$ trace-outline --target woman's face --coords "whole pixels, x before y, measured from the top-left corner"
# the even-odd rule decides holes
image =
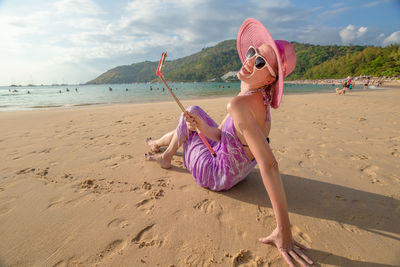
[[[237,75],[242,82],[242,87],[245,87],[247,89],[253,89],[260,88],[266,85],[270,84],[275,81],[276,78],[272,76],[270,72],[266,66],[260,70],[255,67],[255,63],[256,57],[248,59],[244,62],[242,67],[239,71]],[[272,68],[278,75],[278,66],[276,57],[272,47],[264,43],[263,45],[256,49],[257,53],[264,57],[268,63]]]

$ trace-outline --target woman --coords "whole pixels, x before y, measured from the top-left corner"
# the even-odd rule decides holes
[[[278,164],[269,146],[268,136],[271,128],[270,107],[278,108],[282,97],[283,89],[283,79],[294,70],[296,59],[293,47],[290,43],[280,40],[275,41],[263,25],[255,19],[249,18],[244,21],[239,30],[237,38],[237,49],[243,65],[237,75],[241,82],[241,92],[229,102],[227,109],[228,113],[219,127],[202,109],[196,106],[190,107],[180,118],[177,128],[157,140],[148,139],[147,143],[154,152],[158,152],[161,146],[169,146],[162,154],[149,153],[145,155],[147,160],[156,161],[164,168],[170,168],[172,157],[182,144],[184,163],[195,179],[200,185],[216,191],[227,190],[245,178],[257,163],[259,166],[263,182],[271,200],[277,223],[277,227],[268,237],[260,238],[260,242],[275,244],[289,265],[293,266],[293,259],[304,266],[313,262],[298,248],[306,248],[293,240],[290,227],[286,198],[278,168]],[[216,153],[214,158],[196,133],[196,128],[206,136]]]

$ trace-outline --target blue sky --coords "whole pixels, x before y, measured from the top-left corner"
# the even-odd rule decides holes
[[[345,1],[289,0],[244,0],[240,1],[226,0],[109,0],[0,0],[0,85],[19,84],[84,83],[96,77],[107,70],[120,65],[127,65],[147,60],[158,61],[162,51],[167,51],[169,59],[173,59],[183,57],[228,39],[234,39],[241,24],[247,17],[253,17],[261,21],[267,28],[274,38],[313,44],[332,44],[345,45],[352,44],[384,46],[394,43],[400,43],[400,0],[349,0]]]

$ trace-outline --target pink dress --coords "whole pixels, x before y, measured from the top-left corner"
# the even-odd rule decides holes
[[[210,144],[216,153],[216,157],[213,156],[202,141],[197,132],[189,131],[186,124],[185,119],[181,115],[177,128],[178,141],[179,145],[183,143],[183,153],[184,165],[192,174],[197,183],[201,186],[216,191],[228,190],[235,185],[247,177],[247,176],[257,163],[255,159],[250,160],[241,142],[236,134],[234,126],[233,119],[229,116],[222,127],[221,138],[219,142],[208,139]],[[199,116],[209,125],[217,128],[218,126],[207,113],[197,106],[191,106],[186,110]],[[267,112],[267,120],[270,120],[269,111],[269,106],[271,99],[264,89],[260,89],[254,92],[262,91]]]

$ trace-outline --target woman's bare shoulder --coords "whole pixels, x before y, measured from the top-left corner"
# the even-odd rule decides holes
[[[260,98],[255,95],[247,95],[243,96],[237,96],[231,99],[228,104],[227,107],[227,111],[232,115],[233,112],[238,111],[242,112],[249,111],[254,114],[254,112],[258,113],[257,110],[261,108],[263,108],[263,103],[262,98],[260,102]]]
[[[236,96],[232,98],[229,102],[227,106],[229,112],[229,109],[234,109],[238,108],[242,109],[243,108],[247,109],[252,103],[254,100],[252,96],[253,95],[244,95],[240,96]]]

